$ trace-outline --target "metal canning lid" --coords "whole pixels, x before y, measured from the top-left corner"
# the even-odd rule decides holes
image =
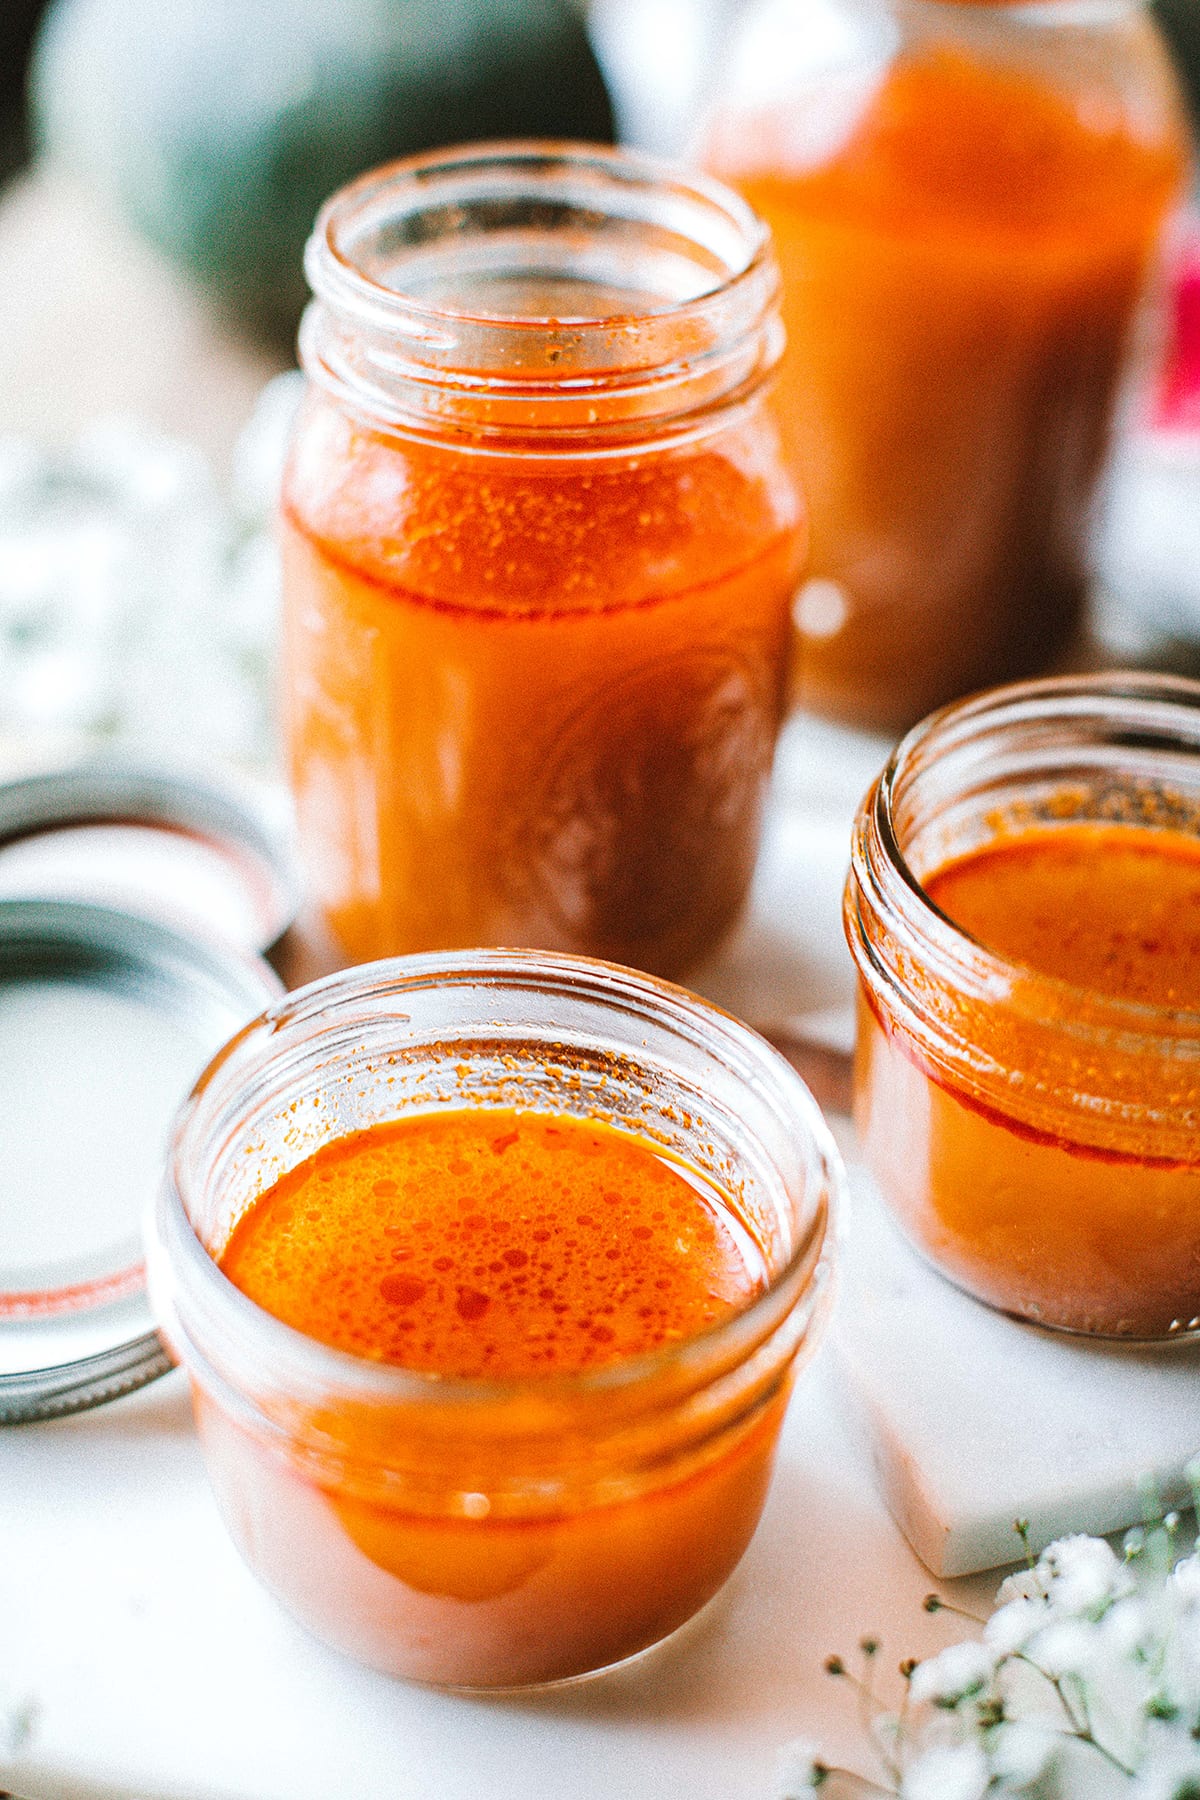
[[[294,919],[300,896],[288,814],[267,786],[231,776],[213,778],[116,760],[89,762],[0,784],[0,899],[35,898],[84,900],[155,918],[175,926],[225,938],[247,951],[263,951],[276,942]]]
[[[173,1115],[215,1050],[283,991],[266,962],[213,936],[205,938],[135,914],[78,901],[0,899],[0,1425],[70,1413],[133,1390],[171,1365],[155,1331],[144,1286],[139,1233],[140,1217],[158,1184]]]

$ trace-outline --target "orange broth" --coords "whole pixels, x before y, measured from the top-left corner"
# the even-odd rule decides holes
[[[313,889],[342,954],[355,961],[417,950],[502,943],[581,952],[677,976],[715,944],[738,911],[752,874],[766,783],[783,706],[790,602],[803,554],[797,506],[764,407],[692,442],[606,454],[583,438],[578,454],[545,455],[534,440],[491,449],[482,430],[442,444],[373,429],[313,398],[294,444],[284,501],[284,702],[292,780]]]
[[[772,227],[782,273],[788,346],[776,390],[776,411],[811,513],[810,602],[799,596],[796,683],[803,703],[866,723],[901,728],[956,694],[1044,665],[1076,627],[1085,590],[1088,527],[1135,315],[1168,208],[1181,191],[1187,161],[1183,128],[1171,111],[1142,129],[1059,94],[1032,69],[992,63],[946,44],[915,44],[862,99],[860,114],[821,161],[796,146],[795,108],[719,125],[709,157],[716,171],[735,183]]]
[[[789,1378],[697,1446],[679,1447],[686,1411],[669,1385],[661,1413],[631,1413],[621,1383],[572,1399],[559,1378],[599,1373],[700,1335],[752,1302],[766,1287],[765,1258],[728,1195],[651,1144],[590,1120],[488,1109],[420,1114],[333,1141],[266,1192],[233,1229],[219,1266],[252,1299],[303,1333],[351,1354],[422,1373],[522,1384],[506,1403],[467,1399],[439,1415],[418,1417],[398,1405],[330,1402],[302,1424],[308,1441],[315,1429],[333,1459],[307,1472],[303,1457],[263,1454],[240,1424],[197,1389],[197,1412],[232,1529],[265,1581],[322,1636],[379,1667],[441,1683],[496,1687],[556,1679],[613,1664],[668,1635],[719,1589],[747,1546],[763,1504]],[[393,1493],[361,1472],[384,1464],[414,1470]],[[565,1422],[547,1444],[539,1382]]]
[[[1092,995],[1147,1008],[1140,1027],[1151,1030],[1173,1011],[1200,1013],[1200,840],[1182,832],[1123,825],[1066,824],[1016,831],[938,869],[921,883],[936,907],[980,944],[1028,972],[1029,993],[1041,994],[1045,1023],[975,1003],[958,1026],[992,1062],[1024,1077],[1010,1114],[981,1101],[927,1061],[900,1030],[863,1003],[856,1084],[860,1130],[886,1193],[910,1235],[955,1279],[996,1306],[1044,1322],[1115,1335],[1161,1337],[1200,1326],[1200,1154],[1165,1145],[1151,1112],[1195,1105],[1196,1078],[1186,1066],[1140,1056],[1117,1031],[1100,1048],[1085,1029],[1071,1039]],[[1124,1117],[1068,1110],[1075,1089],[1118,1097]]]
[[[482,1110],[429,1113],[374,1127],[335,1141],[285,1176],[240,1220],[219,1262],[225,1274],[257,1303],[307,1335],[354,1354],[440,1374],[476,1378],[574,1372],[649,1353],[667,1343],[695,1336],[763,1290],[762,1254],[716,1192],[643,1143],[600,1125],[544,1115]]]

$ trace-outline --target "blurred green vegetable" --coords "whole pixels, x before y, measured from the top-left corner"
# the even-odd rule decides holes
[[[1152,10],[1170,43],[1187,95],[1194,126],[1200,131],[1200,0],[1152,0]]]
[[[0,105],[19,100],[23,91],[27,58],[45,0],[5,0],[0,7]]]
[[[39,140],[51,156],[107,191],[145,236],[202,280],[230,310],[264,334],[292,332],[305,297],[300,255],[318,206],[339,184],[377,163],[435,145],[500,136],[568,136],[612,141],[613,122],[609,99],[578,11],[560,0],[53,0],[35,50],[30,91]]]

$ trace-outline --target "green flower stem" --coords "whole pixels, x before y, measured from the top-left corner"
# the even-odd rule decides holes
[[[1080,1696],[1083,1712],[1082,1718],[1078,1716],[1059,1677],[1052,1676],[1024,1652],[1015,1651],[1006,1660],[1020,1661],[1044,1679],[1057,1696],[1070,1728],[1063,1735],[1092,1748],[1118,1772],[1128,1778],[1132,1778],[1138,1770],[1128,1765],[1104,1744],[1093,1732],[1084,1697]]]
[[[929,1593],[924,1599],[923,1610],[930,1614],[944,1611],[961,1618],[982,1629],[987,1621],[974,1613],[946,1599],[937,1593]]]

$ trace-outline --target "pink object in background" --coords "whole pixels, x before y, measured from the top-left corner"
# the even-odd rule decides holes
[[[1108,660],[1200,674],[1200,214],[1184,219],[1169,272],[1163,349],[1119,440],[1095,549],[1098,582],[1093,594],[1092,632]]]
[[[1152,429],[1180,431],[1200,431],[1200,219],[1191,222],[1173,274],[1166,353],[1155,383],[1150,418]]]

